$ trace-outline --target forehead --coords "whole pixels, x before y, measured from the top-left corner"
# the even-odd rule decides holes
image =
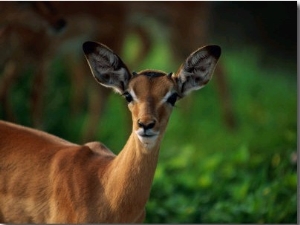
[[[148,96],[150,95],[159,97],[163,96],[167,93],[174,90],[175,88],[174,81],[169,77],[168,77],[166,73],[158,71],[143,71],[136,75],[131,79],[131,80],[129,84],[129,89],[133,90],[136,95],[140,97],[144,96]]]

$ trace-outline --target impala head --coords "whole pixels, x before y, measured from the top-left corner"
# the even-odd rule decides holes
[[[159,144],[164,132],[173,107],[176,101],[182,98],[192,91],[197,90],[206,85],[211,78],[217,61],[221,54],[221,50],[219,46],[206,46],[197,50],[190,55],[180,67],[176,73],[167,73],[155,70],[144,70],[138,73],[131,73],[119,56],[106,46],[102,44],[94,42],[84,42],[83,47],[85,55],[93,75],[97,82],[104,86],[111,88],[124,97],[128,103],[128,107],[132,114],[133,126],[133,131],[140,141],[147,149],[151,149],[157,144]]]

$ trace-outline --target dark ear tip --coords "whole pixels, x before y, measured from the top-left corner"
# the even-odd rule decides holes
[[[206,47],[208,47],[208,50],[210,53],[211,54],[217,58],[219,58],[221,54],[221,47],[217,45],[211,45]]]
[[[90,41],[86,41],[88,42],[83,43],[82,48],[83,46],[83,50],[85,54],[89,54],[94,52],[96,48],[99,44],[95,42]]]

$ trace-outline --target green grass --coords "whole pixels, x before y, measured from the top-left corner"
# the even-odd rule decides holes
[[[232,132],[225,126],[221,113],[220,101],[214,81],[210,82],[207,87],[195,93],[178,103],[171,117],[161,148],[159,160],[147,209],[146,223],[297,223],[297,166],[290,161],[291,154],[297,150],[297,98],[296,71],[281,66],[265,67],[258,51],[253,50],[252,46],[245,46],[244,51],[224,49],[221,58],[226,69],[237,126]],[[88,115],[86,106],[77,114],[73,115],[70,109],[70,98],[72,94],[69,78],[63,64],[59,59],[53,63],[53,72],[47,80],[44,115],[44,129],[71,141],[79,142],[83,125]],[[125,143],[130,129],[128,114],[124,114],[125,106],[122,98],[114,94],[109,97],[109,103],[98,126],[97,139],[103,142],[117,154]],[[11,94],[11,101],[20,124],[30,125],[28,97],[31,84],[31,75],[21,77],[13,88]],[[171,61],[170,52],[165,40],[159,39],[149,56],[136,70],[144,68],[152,68],[175,72],[179,66]],[[137,48],[139,45],[129,39],[127,47],[124,51],[125,58],[130,59],[130,48]],[[0,117],[3,118],[3,112],[0,107]]]
[[[187,108],[178,107],[173,114],[161,149],[161,153],[149,202],[147,206],[147,222],[165,223],[297,223],[297,176],[296,165],[290,162],[291,154],[297,150],[297,97],[296,74],[282,70],[263,67],[260,63],[259,54],[247,48],[248,52],[226,52],[222,55],[227,71],[234,108],[238,125],[235,131],[231,132],[225,127],[221,117],[220,108],[216,93],[216,87],[212,82],[200,92],[193,94],[193,103]]]

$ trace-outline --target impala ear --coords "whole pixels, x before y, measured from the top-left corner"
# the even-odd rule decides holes
[[[131,75],[126,65],[122,61],[119,56],[106,46],[102,44],[96,42],[92,42],[88,41],[83,44],[83,50],[88,63],[90,67],[92,73],[97,82],[107,87],[113,88],[117,92],[121,94],[126,90],[129,81],[131,77]]]
[[[217,62],[221,54],[221,47],[214,45],[210,45],[201,48],[192,53],[185,61],[181,66],[178,71],[175,75],[175,79],[178,86],[178,89],[181,95],[184,96],[188,94],[192,91],[197,90],[201,88],[207,84],[211,78]]]

